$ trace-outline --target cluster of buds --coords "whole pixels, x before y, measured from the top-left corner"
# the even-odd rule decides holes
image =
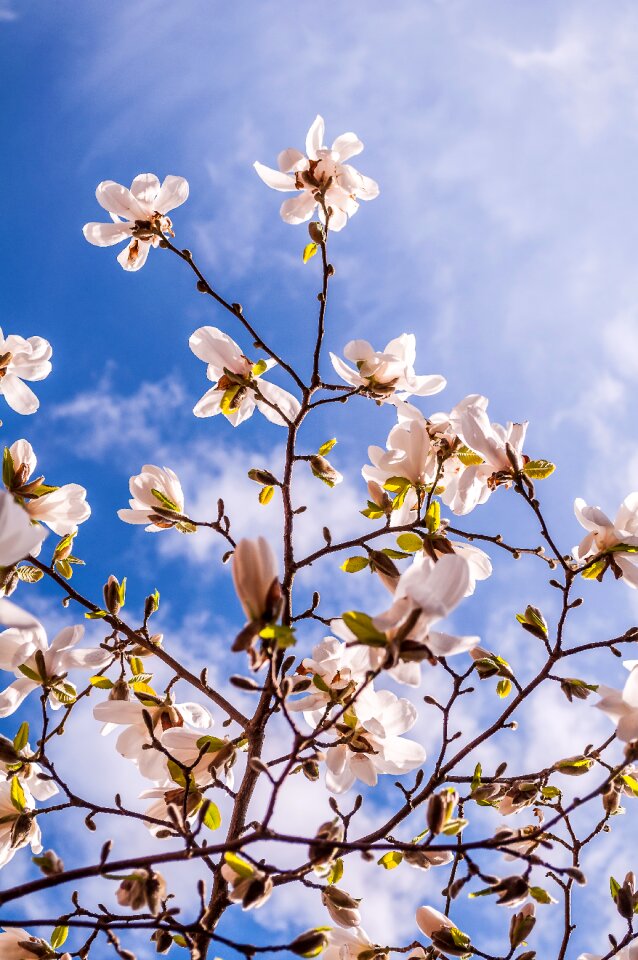
[[[158,916],[162,911],[163,907],[162,903],[166,895],[166,883],[162,875],[151,870],[143,870],[134,872],[123,879],[116,893],[117,902],[121,906],[127,906],[134,910],[141,910],[147,908],[153,916]]]
[[[234,853],[226,852],[224,856],[225,860],[221,872],[229,887],[228,897],[231,903],[240,903],[244,910],[259,908],[267,901],[273,891],[273,881],[267,874]]]

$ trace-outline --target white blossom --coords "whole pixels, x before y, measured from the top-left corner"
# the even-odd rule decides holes
[[[573,551],[574,558],[581,563],[599,555],[607,561],[617,575],[622,577],[630,587],[638,588],[638,492],[633,492],[627,496],[621,505],[613,522],[598,506],[589,506],[580,498],[576,499],[574,505],[576,516],[579,522],[588,532],[582,541]]]
[[[125,240],[130,241],[117,258],[122,267],[129,271],[139,270],[145,263],[151,246],[157,247],[160,241],[159,233],[172,235],[172,223],[167,214],[188,199],[189,185],[184,178],[170,175],[165,178],[161,186],[157,177],[149,173],[137,175],[129,189],[112,181],[102,181],[95,190],[98,203],[108,212],[113,222],[109,223],[92,222],[85,225],[83,231],[85,238],[91,243],[98,246],[111,246]]]
[[[424,762],[426,755],[423,745],[401,736],[413,727],[417,719],[416,709],[408,700],[399,698],[390,691],[375,691],[367,687],[360,691],[355,703],[345,714],[342,721],[337,721],[336,729],[345,741],[328,748],[326,758],[327,771],[326,784],[330,791],[337,794],[349,789],[357,778],[369,786],[376,786],[379,774],[402,775],[418,767]]]
[[[42,527],[31,522],[29,514],[14,499],[9,493],[0,490],[0,566],[9,567],[30,554],[37,554],[46,535],[46,531]]]
[[[344,699],[352,696],[371,668],[370,663],[369,648],[360,645],[350,646],[334,637],[326,637],[312,649],[312,657],[304,658],[295,675],[296,682],[311,680],[310,686],[298,700],[289,702],[288,706],[291,711],[303,711],[305,719],[309,725],[316,726],[324,715],[326,707],[344,702]],[[349,633],[348,640],[354,639]]]
[[[340,231],[359,208],[358,200],[372,200],[379,195],[378,183],[361,174],[345,161],[363,151],[363,144],[354,133],[344,133],[335,140],[330,148],[324,145],[324,119],[318,115],[308,131],[306,142],[306,155],[294,148],[289,148],[281,152],[278,157],[279,170],[274,170],[256,161],[254,168],[262,180],[271,188],[285,192],[295,192],[296,196],[282,203],[280,212],[283,220],[291,224],[298,224],[309,220],[318,205],[317,195],[321,195],[325,201],[326,207],[332,210],[329,220],[329,230]],[[323,210],[319,204],[319,218],[325,220]]]
[[[18,850],[29,844],[33,853],[37,854],[42,851],[41,832],[37,822],[37,818],[29,815],[34,809],[33,799],[27,787],[22,783],[23,809],[18,809],[12,796],[11,783],[5,781],[0,783],[0,868],[6,865],[13,857]]]
[[[100,669],[110,661],[112,655],[102,648],[74,649],[84,634],[84,626],[66,627],[58,634],[49,646],[45,630],[41,623],[4,598],[0,603],[0,622],[9,627],[0,634],[0,669],[15,673],[16,680],[0,693],[0,718],[14,714],[29,693],[46,683],[49,693],[49,702],[54,710],[73,700],[76,694],[75,687],[66,678],[69,670],[79,668]]]
[[[374,946],[367,934],[361,927],[344,929],[340,928],[334,928],[327,931],[328,945],[322,954],[323,960],[358,960],[359,955],[363,953],[369,955]]]
[[[254,363],[245,356],[236,342],[217,327],[205,326],[195,331],[190,338],[189,344],[194,354],[207,364],[207,378],[215,384],[202,397],[194,407],[195,415],[202,418],[224,414],[233,426],[237,426],[252,415],[256,407],[273,424],[284,426],[296,419],[300,409],[297,399],[279,386],[263,379],[262,375],[276,365],[276,361],[269,359]]]
[[[382,352],[375,351],[369,342],[364,340],[352,340],[344,347],[344,356],[356,365],[356,371],[331,352],[330,356],[334,369],[339,376],[353,387],[360,388],[379,402],[388,401],[393,402],[406,400],[410,395],[427,396],[440,392],[446,386],[446,379],[439,375],[428,375],[416,376],[414,369],[416,354],[416,339],[414,335],[405,333],[390,341]]]
[[[259,536],[256,540],[242,539],[236,545],[232,559],[232,574],[235,590],[249,623],[273,620],[274,607],[279,604],[280,592],[277,561],[273,551],[266,539]]]
[[[600,684],[597,691],[601,698],[596,705],[601,710],[608,715],[617,726],[616,735],[621,741],[626,742],[638,739],[638,660],[627,660],[623,664],[629,672],[629,676],[626,681],[622,691]]]
[[[59,536],[64,536],[77,532],[77,525],[85,521],[91,514],[90,506],[86,501],[86,489],[78,484],[71,483],[58,487],[44,487],[48,492],[40,493],[38,484],[33,490],[23,492],[21,487],[17,492],[24,501],[24,508],[33,521],[43,523]],[[20,475],[23,488],[27,485],[34,473],[37,463],[37,459],[30,443],[23,439],[15,442],[9,449],[15,473]],[[31,481],[32,486],[37,481]]]
[[[23,381],[41,381],[48,376],[52,368],[50,360],[52,353],[51,345],[45,339],[35,336],[27,339],[13,334],[5,338],[0,328],[0,394],[4,395],[6,402],[15,412],[25,415],[33,414],[39,407],[39,401],[33,392]]]
[[[163,780],[166,776],[166,756],[156,749],[145,749],[145,745],[152,743],[143,715],[144,711],[148,714],[156,737],[160,739],[163,733],[174,728],[181,728],[185,722],[202,731],[212,726],[214,720],[206,708],[196,703],[155,703],[143,696],[142,700],[135,698],[128,700],[108,699],[96,705],[93,710],[94,719],[104,724],[101,732],[104,737],[118,727],[123,727],[116,741],[116,749],[124,757],[134,762],[142,775],[152,780]]]
[[[171,513],[181,516],[184,511],[184,497],[180,482],[176,474],[169,468],[147,464],[142,467],[142,472],[130,478],[129,486],[131,495],[130,508],[117,510],[119,518],[129,524],[148,524],[145,529],[150,532],[157,532],[175,525],[170,518]]]

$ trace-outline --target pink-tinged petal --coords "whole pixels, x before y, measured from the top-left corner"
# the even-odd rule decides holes
[[[633,492],[627,496],[621,505],[618,511],[615,522],[615,527],[634,536],[638,535],[638,492]]]
[[[92,222],[84,225],[83,230],[84,236],[89,243],[102,247],[114,245],[126,239],[130,238],[132,227],[128,224],[119,222],[117,223],[106,223]]]
[[[331,149],[333,153],[337,153],[339,158],[340,162],[344,163],[352,157],[361,153],[364,148],[363,144],[353,132],[346,132],[335,139],[332,145]]]
[[[76,645],[82,638],[84,634],[84,626],[79,626],[67,627],[60,631],[52,642],[50,647],[50,651],[60,652],[68,649]]]
[[[318,152],[324,146],[325,126],[322,116],[318,114],[308,131],[306,139],[306,152],[309,159],[314,160],[318,160]]]
[[[204,394],[196,404],[193,410],[194,415],[200,418],[206,418],[215,416],[221,413],[221,403],[224,391],[215,387],[213,387]]]
[[[378,183],[373,179],[358,173],[358,182],[356,190],[356,195],[358,199],[365,201],[369,201],[378,197],[380,193],[380,189]]]
[[[630,707],[638,711],[638,667],[633,667],[623,689],[622,696],[624,702]]]
[[[352,362],[356,363],[362,360],[367,360],[375,356],[375,351],[371,344],[365,340],[358,339],[350,341],[345,345],[343,353],[346,358]]]
[[[133,181],[131,185],[130,191],[134,198],[151,214],[158,209],[155,202],[160,189],[160,184],[158,178],[153,174],[148,173],[138,175]]]
[[[280,387],[267,381],[259,380],[259,391],[264,398],[279,408],[288,421],[294,421],[300,412],[300,404],[295,397]],[[271,406],[256,396],[255,403],[262,414],[271,422],[277,425],[286,426],[286,422],[278,412]]]
[[[384,353],[400,358],[408,368],[413,368],[416,358],[416,338],[414,334],[408,334],[404,333],[399,336],[389,341],[384,350]]]
[[[616,554],[615,559],[623,574],[623,579],[626,584],[634,589],[638,589],[638,567],[635,560],[637,554]]]
[[[124,269],[130,272],[134,272],[140,269],[146,262],[150,248],[150,243],[143,240],[133,239],[127,247],[118,255],[117,260]]]
[[[479,645],[481,639],[477,636],[457,636],[430,630],[426,643],[429,648],[435,656],[446,657],[466,652]]]
[[[363,381],[359,375],[342,361],[341,358],[330,352],[330,358],[334,369],[338,376],[342,378],[347,383],[356,387],[361,385]]]
[[[638,738],[638,710],[634,710],[621,717],[617,729],[617,737],[624,742],[629,742]]]
[[[422,765],[426,759],[426,751],[422,745],[412,740],[400,737],[392,737],[382,742],[383,761],[377,763],[381,772],[398,775],[408,772]]]
[[[7,373],[4,378],[0,381],[0,394],[4,395],[7,403],[14,411],[22,415],[30,415],[36,412],[39,407],[39,400],[30,388],[20,380],[17,376]]]
[[[159,213],[166,214],[181,205],[188,199],[189,193],[189,186],[188,182],[185,178],[173,175],[169,175],[165,177],[158,195],[155,200],[155,205],[154,209]]]
[[[278,161],[279,170],[283,173],[290,173],[308,169],[308,160],[305,155],[295,148],[287,148],[278,155]]]
[[[20,706],[28,694],[39,685],[25,677],[16,680],[3,691],[0,692],[0,718],[4,718],[13,714]]]
[[[280,208],[280,214],[284,222],[294,225],[307,221],[311,217],[316,205],[316,201],[310,191],[304,190],[298,195],[283,202]]]
[[[355,753],[351,759],[350,765],[352,773],[359,780],[368,786],[375,787],[378,781],[377,770],[372,759],[364,754],[359,754]]]
[[[124,522],[131,524],[145,524],[149,523],[152,512],[151,510],[146,511],[138,509],[120,509],[117,512],[119,518]]]
[[[196,329],[189,339],[189,347],[198,358],[219,371],[216,378],[220,378],[226,368],[234,372],[240,372],[245,363],[241,349],[235,341],[222,331],[215,327],[207,326]]]
[[[9,567],[39,548],[46,535],[44,528],[39,525],[32,524],[28,514],[13,498],[9,493],[0,492],[0,566]]]
[[[199,704],[190,702],[186,702],[177,705],[179,712],[185,721],[195,728],[202,729],[208,728],[213,724],[213,720],[207,709]]]
[[[330,231],[335,232],[340,232],[347,223],[348,219],[348,214],[343,210],[333,206],[328,225]],[[351,217],[356,211],[356,204],[354,209],[350,212]],[[324,219],[322,215],[322,211],[320,211],[320,219]]]
[[[121,217],[127,221],[148,220],[148,213],[136,199],[128,189],[112,181],[102,181],[96,189],[96,197],[100,205],[109,212]]]
[[[142,723],[142,712],[144,708],[140,702],[136,700],[126,701],[117,701],[105,700],[95,705],[93,712],[93,716],[97,721],[114,725]]]
[[[424,617],[431,623],[448,615],[464,597],[470,583],[470,570],[468,562],[461,556],[450,554],[442,557],[430,571],[417,558],[409,568],[401,576],[397,590],[398,596],[408,596],[413,603],[421,608]]]
[[[581,498],[577,498],[574,502],[574,509],[576,517],[581,525],[587,530],[595,532],[600,528],[612,527],[613,525],[611,521],[603,511],[598,506],[590,506]]]
[[[294,178],[286,174],[266,166],[256,161],[253,165],[258,175],[266,185],[276,190],[286,192],[291,192],[297,189]]]
[[[424,375],[420,376],[406,377],[406,383],[409,389],[409,395],[422,396],[428,396],[436,394],[440,392],[446,387],[447,383],[446,378],[441,375]]]

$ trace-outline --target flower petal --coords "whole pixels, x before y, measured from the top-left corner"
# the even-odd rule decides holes
[[[130,237],[132,228],[129,224],[119,222],[117,223],[107,223],[91,222],[84,225],[83,230],[84,236],[89,243],[99,246],[110,246],[120,242]]]
[[[253,165],[258,175],[266,185],[276,190],[286,192],[291,192],[297,189],[294,178],[289,175],[266,166],[256,161]]]
[[[308,131],[306,139],[306,152],[309,159],[314,160],[318,160],[318,152],[323,146],[325,131],[325,125],[322,115],[317,115]]]
[[[165,214],[181,205],[188,199],[189,193],[189,186],[188,182],[185,178],[168,174],[163,181],[160,191],[155,200],[155,210],[160,213]]]

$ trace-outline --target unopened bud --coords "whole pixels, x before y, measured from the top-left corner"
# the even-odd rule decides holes
[[[338,925],[345,928],[361,926],[361,915],[358,908],[360,901],[354,898],[349,894],[332,885],[324,887],[322,894],[322,901],[333,921]]]
[[[289,948],[293,953],[304,958],[313,958],[323,951],[328,946],[328,940],[325,932],[318,930],[309,930],[298,937],[290,944]]]
[[[109,693],[108,699],[118,701],[128,701],[131,696],[129,684],[123,678],[119,678],[114,684]]]
[[[53,850],[47,850],[41,855],[32,858],[33,863],[37,866],[45,876],[54,876],[64,872],[64,863]]]
[[[519,913],[514,914],[511,920],[509,934],[510,944],[513,950],[522,944],[527,938],[535,924],[535,905],[531,903],[526,905]]]

